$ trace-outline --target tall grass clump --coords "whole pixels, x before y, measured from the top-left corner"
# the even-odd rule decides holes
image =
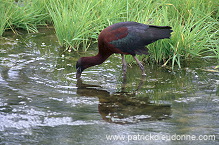
[[[13,8],[12,3],[1,0],[0,1],[0,20],[1,18],[0,25],[0,35],[1,37],[3,33],[8,26],[8,22],[11,16],[11,12],[12,8]]]
[[[165,64],[171,60],[172,68],[176,62],[180,68],[181,59],[192,57],[207,55],[212,55],[211,53],[217,48],[210,43],[215,40],[215,36],[218,31],[218,23],[214,16],[216,1],[212,1],[202,0],[199,1],[183,0],[181,2],[172,0],[168,0],[163,8],[164,17],[167,17],[171,26],[172,26],[174,31],[171,39],[168,43],[162,45],[169,45],[168,53],[163,52],[164,58],[168,59]],[[159,43],[162,44],[162,40],[154,47],[159,49]]]
[[[109,0],[104,1],[94,0],[80,0],[82,1],[74,0],[49,0],[48,10],[52,18],[57,37],[61,46],[72,49],[77,51],[81,48],[85,51],[87,50],[93,39],[96,40],[100,31],[106,26],[112,23],[113,19],[119,18],[119,13],[117,16],[118,8],[123,7],[122,3],[118,0],[113,3]]]
[[[172,27],[174,32],[172,34],[171,39],[161,40],[151,44],[148,46],[150,53],[150,59],[158,63],[164,63],[164,65],[171,63],[172,67],[176,64],[181,68],[181,60],[192,57],[199,56],[209,56],[218,58],[218,42],[216,42],[218,38],[218,21],[217,23],[218,16],[214,16],[218,13],[216,9],[217,8],[217,4],[216,0],[212,1],[203,0],[199,1],[184,0],[180,1],[170,0],[162,1],[156,0],[158,1],[150,1],[150,7],[147,7],[152,10],[150,11],[141,6],[140,8],[141,12],[138,10],[137,14],[141,16],[136,16],[135,12],[128,14],[131,19],[134,15],[135,20],[133,21],[138,21],[142,22],[142,17],[146,18],[145,20],[147,24],[162,25],[168,25]],[[131,5],[135,3],[130,3]]]
[[[82,45],[86,47],[84,49],[85,51],[89,44],[89,40],[88,39],[91,34],[93,27],[93,25],[92,25],[95,21],[95,15],[92,10],[95,5],[94,1],[88,0],[75,1],[73,0],[59,0],[53,1],[55,0],[50,0],[49,3],[48,8],[50,15],[52,18],[57,37],[61,46],[63,46],[67,48],[71,48],[76,51],[77,51],[80,46],[81,43],[85,45]]]
[[[1,19],[0,26],[0,36],[2,36],[3,32],[8,29],[9,29],[16,33],[16,30],[19,29],[23,29],[28,31],[29,32],[38,32],[37,28],[41,25],[46,25],[46,22],[49,22],[49,15],[46,13],[47,9],[46,9],[44,1],[40,0],[21,0],[16,2],[13,0],[0,0],[0,15]]]

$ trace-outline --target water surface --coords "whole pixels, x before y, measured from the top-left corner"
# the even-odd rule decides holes
[[[184,67],[180,70],[171,71],[167,68],[163,68],[159,65],[145,64],[147,76],[142,77],[140,69],[134,64],[128,68],[127,77],[123,80],[121,69],[121,60],[120,55],[113,55],[106,62],[101,65],[93,67],[84,71],[81,79],[75,80],[75,63],[80,56],[95,55],[95,48],[86,53],[63,52],[59,47],[58,43],[53,31],[42,30],[42,33],[36,34],[30,34],[14,35],[5,33],[5,37],[0,39],[0,144],[54,144],[90,144],[100,145],[103,144],[115,144],[119,145],[128,144],[159,144],[163,145],[170,144],[176,145],[187,144],[206,144],[210,145],[219,143],[219,71],[213,67],[219,64],[214,60],[201,59],[197,60],[189,60],[183,63]],[[201,141],[181,140],[161,140],[155,137],[177,135],[184,135],[206,136],[215,135],[214,139],[205,138]],[[109,135],[116,135],[122,138],[113,138]],[[154,138],[148,139],[147,136],[153,136]]]

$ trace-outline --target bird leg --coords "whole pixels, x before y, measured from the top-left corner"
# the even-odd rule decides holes
[[[127,64],[125,60],[124,54],[121,54],[122,58],[122,65],[123,75],[125,75],[127,70]]]
[[[145,76],[146,76],[145,72],[144,67],[141,63],[137,58],[136,56],[133,56],[134,60],[135,59],[139,66],[142,71],[142,75]]]

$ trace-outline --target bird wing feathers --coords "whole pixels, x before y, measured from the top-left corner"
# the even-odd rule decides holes
[[[116,48],[125,53],[133,55],[137,54],[139,55],[144,54],[148,54],[148,50],[144,47],[147,45],[155,41],[160,39],[169,38],[170,36],[171,31],[172,33],[171,27],[165,26],[159,26],[147,25],[135,22],[121,22],[123,23],[118,23],[111,26],[111,27],[108,31],[108,35],[107,42],[111,44]]]

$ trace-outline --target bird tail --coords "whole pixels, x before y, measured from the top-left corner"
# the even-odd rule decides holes
[[[170,38],[171,34],[172,31],[173,33],[173,30],[171,30],[172,28],[168,26],[159,26],[149,25],[149,27],[148,32],[149,30],[151,35],[152,33],[152,36],[155,41],[160,39],[169,38]]]

